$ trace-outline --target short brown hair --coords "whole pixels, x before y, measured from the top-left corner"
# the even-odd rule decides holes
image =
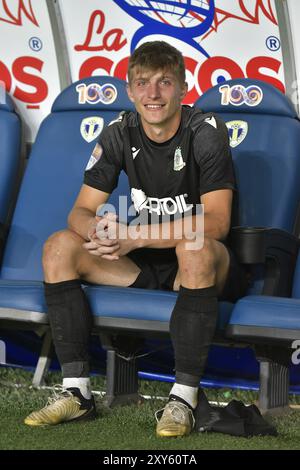
[[[133,68],[150,70],[155,71],[159,69],[172,71],[178,78],[182,85],[185,81],[185,69],[184,60],[182,54],[178,49],[163,41],[153,41],[151,42],[147,42],[138,47],[133,53],[129,59],[128,72],[128,79],[130,84],[132,77]]]

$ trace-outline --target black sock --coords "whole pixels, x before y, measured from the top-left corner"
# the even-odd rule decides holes
[[[209,348],[214,335],[216,324],[218,310],[217,293],[215,286],[199,289],[189,289],[181,286],[179,292],[178,297],[170,321],[170,331],[175,357],[176,383],[197,387],[204,370],[206,364]]]
[[[80,364],[81,371],[80,376],[85,377],[89,375],[88,365],[89,357],[89,343],[92,324],[92,316],[86,296],[81,287],[81,283],[79,279],[54,283],[44,283],[46,301],[48,309],[49,320],[51,327],[55,349],[61,366],[77,363],[76,368]]]

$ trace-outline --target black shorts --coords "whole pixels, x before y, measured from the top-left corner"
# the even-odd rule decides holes
[[[152,289],[156,289],[172,291],[178,268],[178,264],[175,249],[138,249],[126,254],[141,270],[147,277],[147,286],[144,288]],[[227,278],[222,292],[219,296],[219,300],[234,302],[245,295],[247,290],[248,284],[247,274],[244,267],[237,260],[233,252],[227,247],[230,257],[230,264]]]

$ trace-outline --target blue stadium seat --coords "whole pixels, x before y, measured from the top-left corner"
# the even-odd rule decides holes
[[[43,243],[52,233],[66,227],[68,214],[73,205],[83,180],[84,171],[102,127],[118,117],[121,110],[133,109],[127,95],[124,81],[109,77],[91,77],[73,84],[62,92],[54,102],[51,113],[42,123],[32,149],[17,201],[0,271],[0,319],[2,325],[30,329],[42,333],[47,331],[41,356],[34,380],[37,385],[42,379],[43,369],[48,360],[47,356],[51,340],[49,332],[42,282],[43,276],[41,261]],[[127,175],[121,174],[118,186],[124,188],[124,193],[128,192]]]
[[[14,110],[14,106],[10,97],[0,85],[0,174],[0,259],[9,225],[10,214],[13,208],[13,204],[15,201],[16,192],[20,175],[22,161],[21,156],[22,139],[21,122],[19,117]]]
[[[285,230],[292,233],[294,229],[297,211],[300,199],[300,187],[299,182],[300,166],[299,149],[300,137],[299,133],[300,123],[294,107],[286,97],[270,84],[258,80],[244,79],[235,79],[220,84],[210,89],[199,98],[195,105],[201,108],[204,112],[215,111],[226,123],[228,128],[239,192],[239,209],[238,218],[235,222],[242,226],[272,227]]]
[[[226,335],[234,341],[246,341],[253,344],[260,363],[260,379],[262,386],[260,401],[262,409],[268,410],[273,408],[286,407],[288,403],[288,397],[290,377],[290,370],[292,366],[297,367],[300,362],[300,256],[298,256],[293,285],[292,298],[257,295],[247,296],[238,301],[234,307],[226,329]]]
[[[300,340],[300,256],[299,256],[295,272],[293,292],[291,298],[283,297],[255,295],[247,296],[238,301],[233,309],[227,328],[227,334],[235,338],[250,340],[259,344],[264,343],[282,345],[291,348],[293,340]]]
[[[237,302],[232,311],[226,330],[226,336],[236,342],[243,341],[252,344],[260,364],[260,409],[265,410],[278,410],[286,407],[288,403],[289,377],[289,367],[291,363],[291,346],[293,339],[300,339],[300,309],[297,305],[298,300],[285,298],[291,294],[294,265],[298,248],[293,246],[293,239],[289,234],[299,237],[299,220],[298,214],[300,197],[300,154],[299,149],[300,125],[296,112],[285,96],[266,83],[250,80],[241,80],[237,79],[219,85],[211,89],[200,98],[198,105],[205,110],[214,110],[226,121],[229,132],[239,190],[239,210],[236,216],[236,224],[253,228],[232,231],[233,248],[247,261],[264,262],[264,269],[259,273],[249,294],[259,293],[264,295],[249,295]],[[298,260],[293,289],[293,297],[300,298],[300,260]],[[277,265],[274,261],[277,255],[275,246],[281,245],[283,251],[291,249],[290,256],[282,258]],[[260,227],[274,227],[271,231]],[[284,242],[285,247],[279,242],[278,237]],[[242,232],[241,240],[238,233]],[[266,280],[262,286],[262,279]]]
[[[260,293],[274,295],[287,296],[291,294],[292,281],[299,244],[297,237],[297,214],[300,197],[300,161],[299,157],[300,133],[300,123],[294,108],[285,96],[272,86],[260,81],[243,79],[228,81],[207,91],[195,105],[207,112],[213,111],[219,114],[227,124],[231,143],[239,191],[239,199],[234,216],[234,222],[237,227],[232,231],[231,244],[243,263],[248,264],[253,281],[248,293]],[[110,403],[121,401],[124,395],[134,395],[134,361],[122,360],[122,356],[130,356],[125,339],[121,342],[116,339],[116,335],[149,336],[167,335],[169,330],[169,320],[177,295],[171,292],[131,290],[116,288],[106,288],[107,295],[99,295],[99,288],[91,286],[86,289],[95,317],[96,324],[102,327],[102,343],[108,350],[108,361],[107,392]],[[277,409],[286,405],[288,398],[286,394],[269,391],[277,379],[277,351],[263,351],[264,357],[268,357],[268,361],[261,362],[261,371],[265,370],[266,364],[271,364],[268,381],[260,380],[260,409]],[[226,341],[224,332],[231,317],[233,305],[223,301],[219,306],[219,315],[216,336],[216,340]]]

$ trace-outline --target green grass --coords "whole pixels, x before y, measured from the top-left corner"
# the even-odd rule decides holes
[[[99,449],[106,450],[164,450],[241,449],[263,449],[267,450],[284,449],[300,449],[300,412],[294,411],[284,417],[271,419],[279,433],[278,437],[266,437],[238,438],[223,434],[211,433],[194,433],[188,437],[175,439],[165,439],[157,438],[155,434],[155,425],[154,412],[164,406],[165,402],[157,399],[146,400],[143,404],[120,407],[112,409],[106,408],[102,397],[96,396],[97,407],[99,414],[98,418],[94,421],[83,423],[64,424],[56,426],[32,428],[23,424],[23,418],[33,410],[44,406],[50,390],[37,390],[30,387],[32,374],[21,369],[0,368],[0,450],[57,450]],[[222,401],[234,398],[241,399],[245,402],[253,402],[257,397],[256,393],[230,390],[206,390],[209,399]],[[140,390],[142,394],[161,396],[167,396],[170,385],[163,383],[141,381]],[[104,390],[105,385],[103,377],[92,377],[92,385],[94,390]],[[48,379],[49,386],[60,382],[60,374],[50,373]],[[295,403],[299,402],[299,397],[291,397],[291,402]]]

